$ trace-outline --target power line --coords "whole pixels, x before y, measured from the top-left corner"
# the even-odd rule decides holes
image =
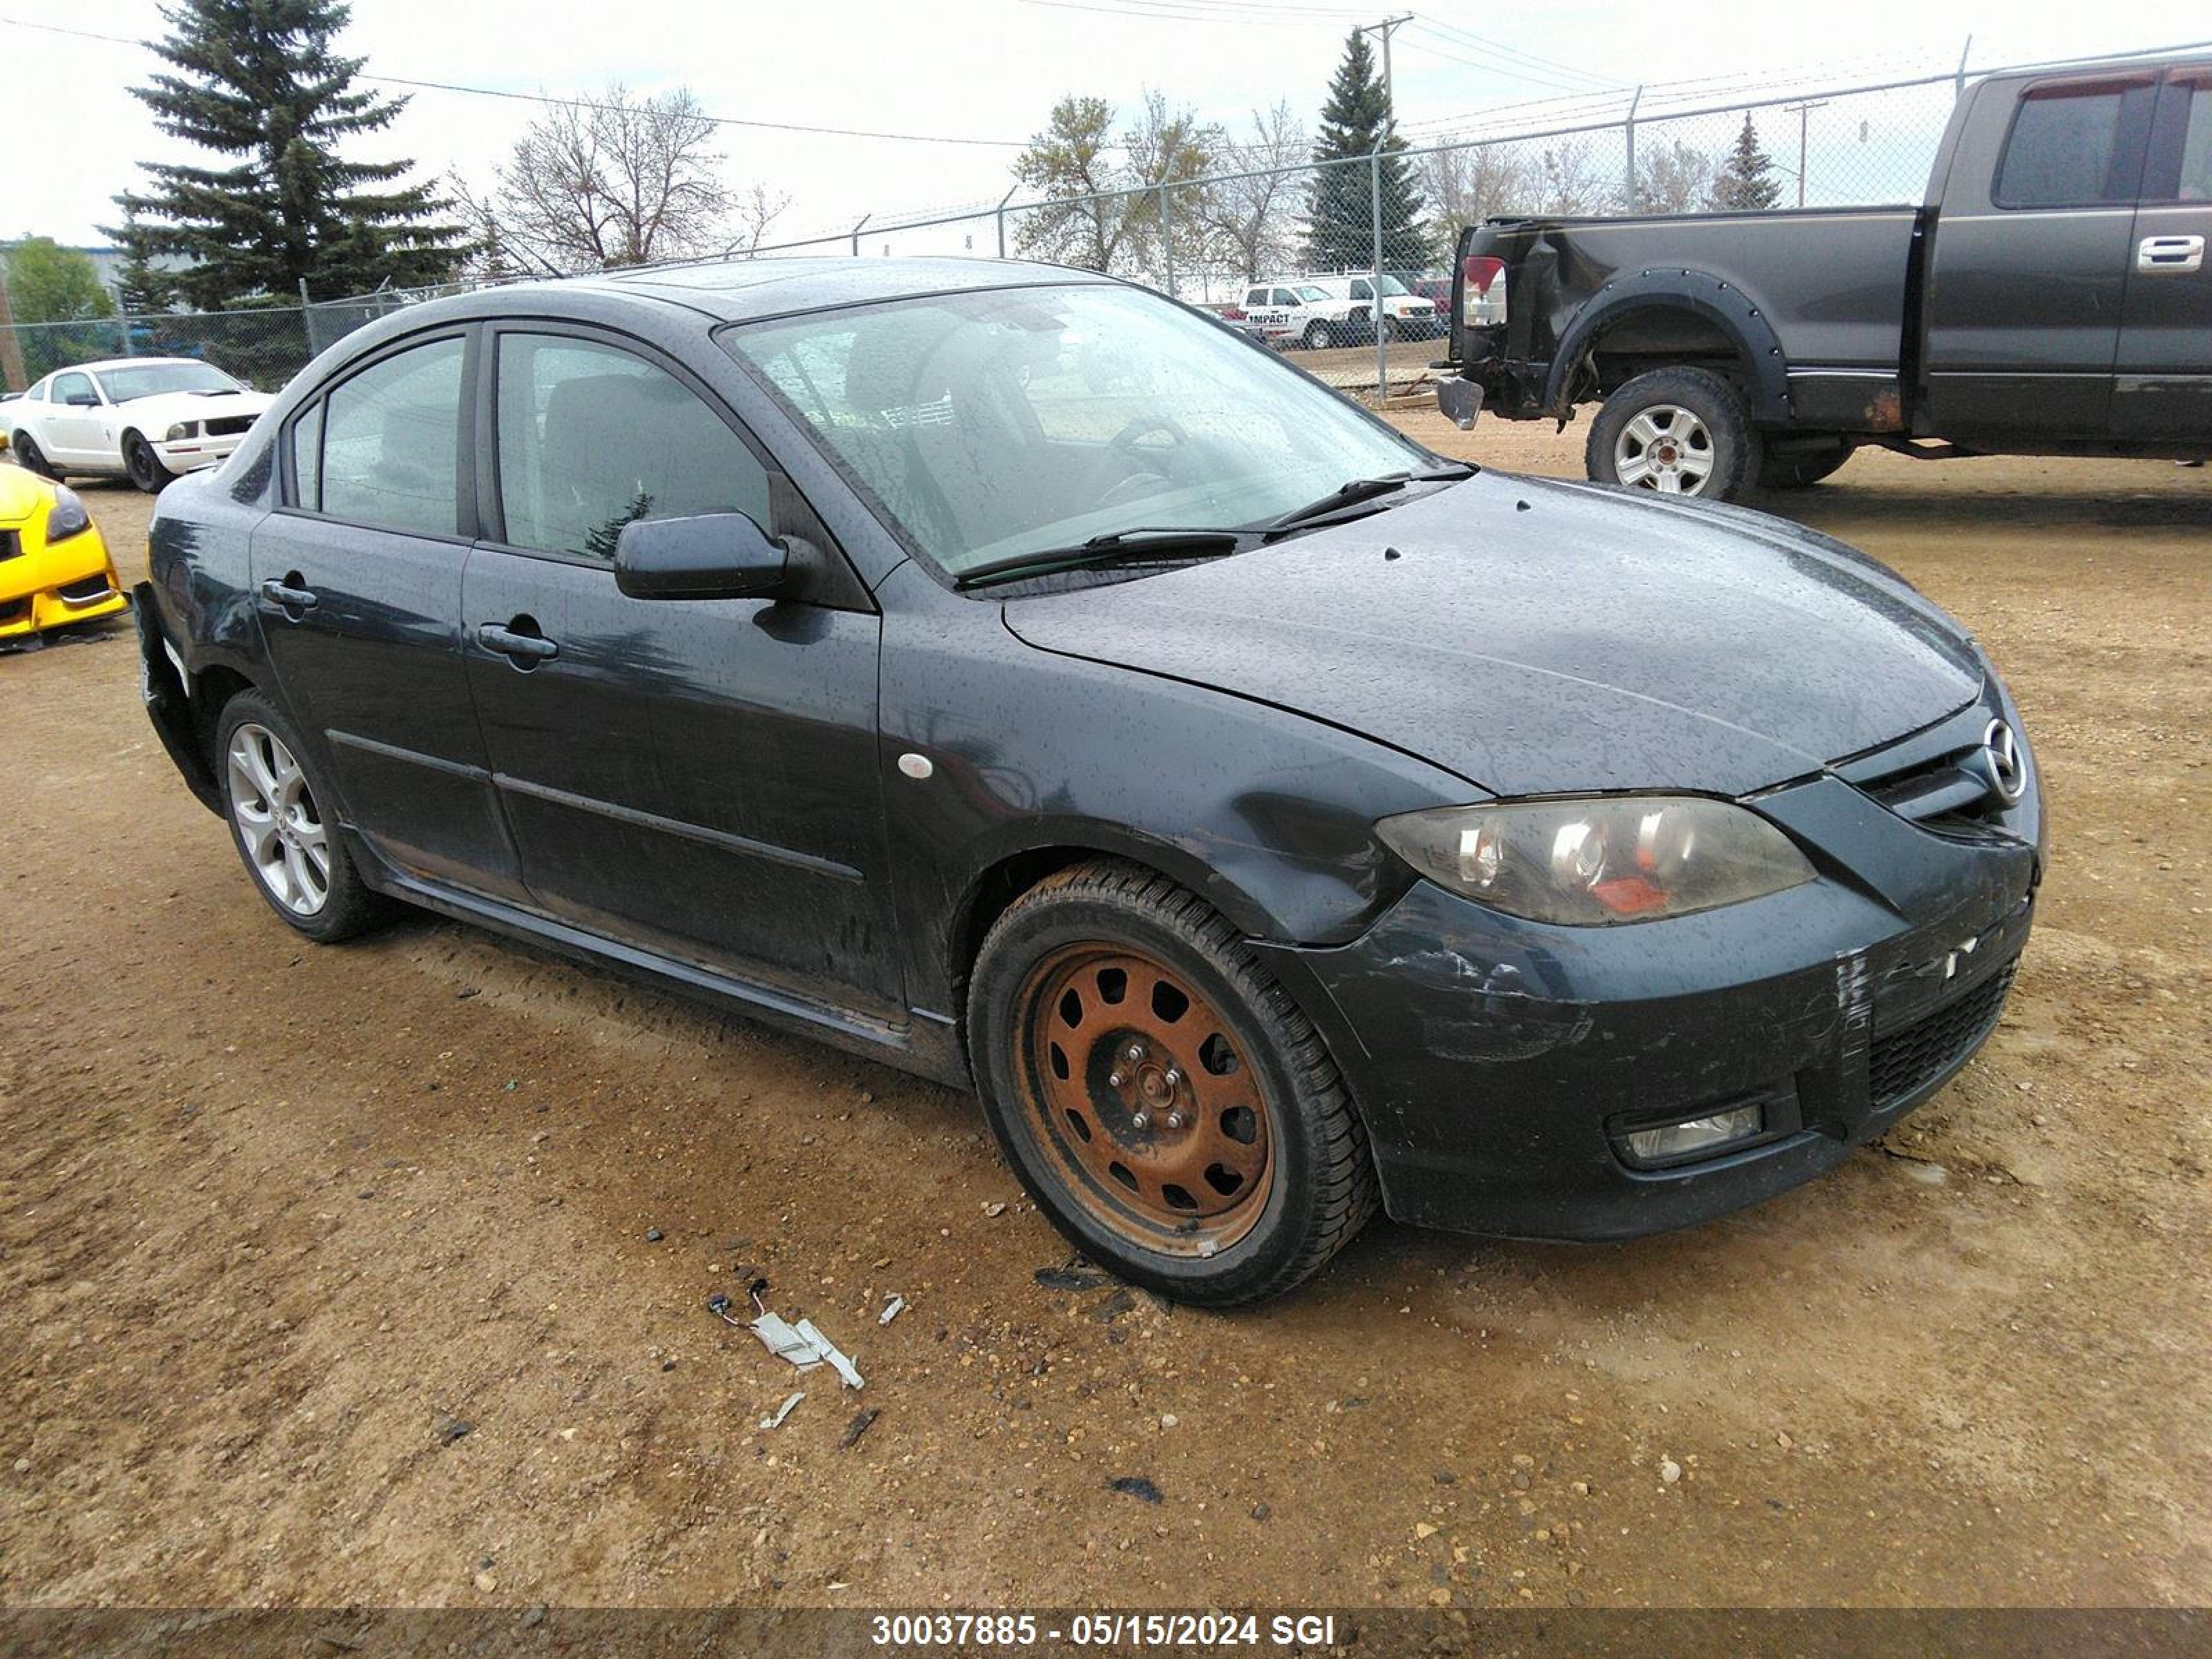
[[[1020,149],[1027,147],[1027,141],[850,129],[701,113],[697,118],[715,126],[893,142],[945,144]],[[531,103],[546,106],[604,112],[616,107],[603,101],[521,92],[445,82],[364,73],[356,78],[375,84]],[[148,42],[126,37],[0,15],[0,25],[74,38],[147,48]]]
[[[1601,86],[1619,84],[1583,68],[1531,52],[1489,39],[1443,19],[1425,15],[1420,19],[1421,27],[1467,46],[1519,61]]]

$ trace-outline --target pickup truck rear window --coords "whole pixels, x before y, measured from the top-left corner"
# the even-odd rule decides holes
[[[2075,91],[2056,88],[2049,93],[2031,93],[2021,104],[2002,158],[1993,200],[2002,208],[2033,208],[2091,204],[2112,199],[2107,191],[2120,127],[2124,92],[2118,88]]]

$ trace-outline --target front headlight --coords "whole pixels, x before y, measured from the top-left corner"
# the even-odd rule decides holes
[[[198,422],[178,422],[171,426],[167,431],[165,441],[175,442],[197,434]]]
[[[1534,801],[1429,810],[1384,818],[1376,827],[1386,843],[1419,872],[1452,891],[1515,916],[1564,926],[1601,926],[1657,920],[1717,908],[1795,887],[1813,879],[1815,872],[1802,852],[1778,828],[1743,807],[1698,797],[1644,796]]]
[[[49,510],[44,538],[48,544],[55,544],[88,531],[92,527],[92,521],[87,510],[75,492],[64,486],[54,487],[54,502]]]

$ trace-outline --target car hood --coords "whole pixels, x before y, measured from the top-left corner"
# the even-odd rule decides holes
[[[1497,794],[1668,788],[1739,797],[1902,737],[1963,707],[1981,691],[1982,661],[1964,629],[1892,572],[1828,537],[1742,509],[1643,500],[1598,487],[1484,474],[1381,513],[1244,554],[1132,581],[1006,603],[1006,625],[1030,646],[1212,687],[1356,732],[1439,765]]]
[[[202,421],[241,416],[258,417],[275,400],[270,394],[249,392],[204,394],[184,392],[157,394],[132,399],[118,406],[134,423],[164,428],[177,422]]]

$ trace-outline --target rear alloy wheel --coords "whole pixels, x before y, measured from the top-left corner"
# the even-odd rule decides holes
[[[258,691],[243,691],[224,706],[217,725],[216,754],[228,820],[242,860],[264,900],[291,927],[317,940],[329,943],[360,932],[377,918],[380,902],[362,880],[319,796],[295,732],[280,711]]]
[[[19,431],[12,438],[9,447],[18,465],[35,476],[58,482],[62,475],[54,470],[27,431]]]
[[[141,434],[132,432],[125,434],[123,448],[126,470],[131,483],[144,493],[157,494],[177,477],[164,465],[154,451],[149,441]]]
[[[1681,496],[1732,501],[1742,494],[1758,475],[1761,444],[1743,397],[1729,382],[1704,369],[1675,367],[1636,376],[1607,398],[1591,426],[1585,454],[1587,474],[1594,480]]]
[[[1376,1207],[1374,1175],[1362,1127],[1318,1035],[1224,919],[1193,895],[1147,870],[1103,860],[1051,877],[1011,905],[984,941],[969,988],[969,1045],[987,1112],[1003,1151],[1040,1208],[1084,1255],[1136,1283],[1193,1303],[1224,1306],[1277,1294],[1320,1270]]]

